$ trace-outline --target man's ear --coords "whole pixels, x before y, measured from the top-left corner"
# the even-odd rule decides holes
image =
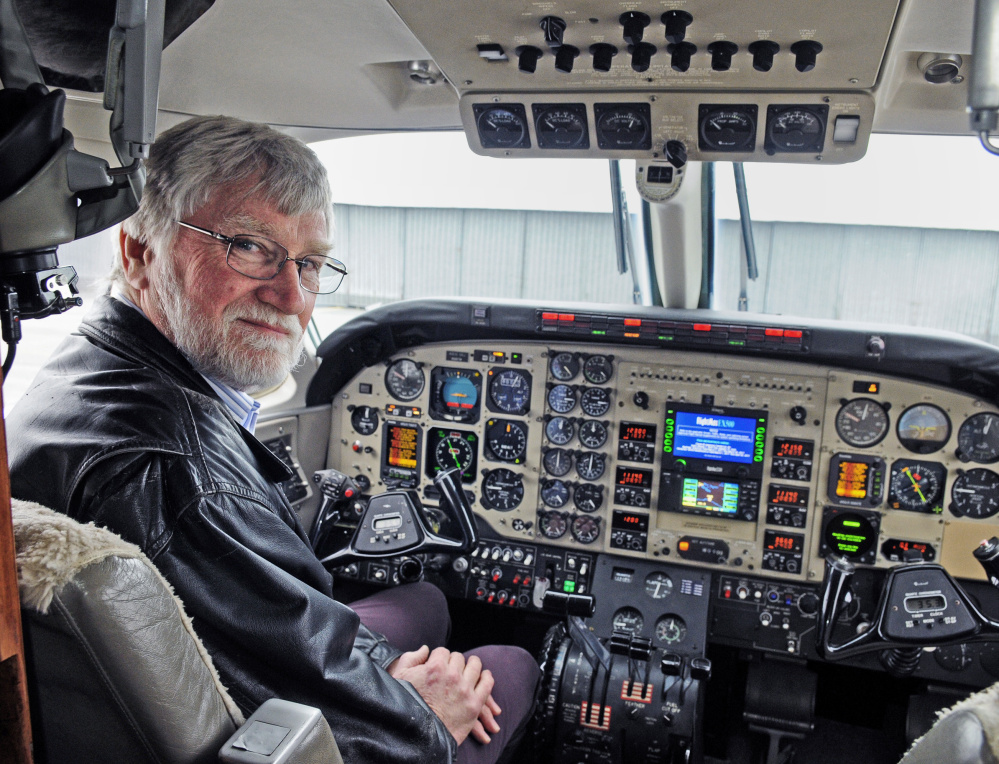
[[[131,287],[136,290],[143,290],[149,287],[149,273],[153,258],[153,252],[147,245],[133,238],[122,229],[119,233],[120,257],[126,280]]]

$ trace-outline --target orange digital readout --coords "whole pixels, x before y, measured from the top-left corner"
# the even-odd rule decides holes
[[[839,463],[839,472],[836,487],[836,496],[846,498],[864,499],[868,496],[867,481],[870,465],[862,462],[851,462],[845,461]]]

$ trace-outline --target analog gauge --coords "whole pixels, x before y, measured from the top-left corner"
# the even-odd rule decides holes
[[[605,383],[609,380],[613,373],[613,367],[611,359],[603,355],[593,355],[586,360],[583,366],[583,374],[586,379],[592,383],[600,385]]]
[[[556,379],[562,382],[570,381],[576,377],[580,370],[580,363],[577,356],[569,352],[562,352],[552,356],[549,365],[551,375]]]
[[[357,406],[351,413],[351,423],[356,432],[365,436],[373,434],[378,429],[379,420],[378,409],[368,406]]]
[[[844,403],[836,415],[835,424],[838,435],[845,443],[858,448],[870,447],[880,442],[889,431],[889,421],[887,413],[879,402],[866,398],[857,398]]]
[[[527,449],[527,425],[513,420],[488,420],[486,424],[486,442],[493,456],[498,460],[518,464],[522,462]]]
[[[420,366],[410,359],[401,359],[392,363],[386,371],[385,380],[386,387],[391,395],[399,401],[411,401],[417,398],[423,391],[425,384],[425,375]]]
[[[950,509],[953,514],[978,519],[993,517],[999,510],[999,475],[989,469],[977,468],[958,473],[952,488],[952,502]]]
[[[941,449],[946,443],[951,433],[951,423],[945,412],[936,406],[928,404],[919,404],[906,409],[899,418],[897,428],[899,441],[906,449],[919,454],[929,454]]]
[[[651,148],[650,109],[648,104],[614,105],[594,104],[595,128],[599,148],[611,150],[647,150]]]
[[[583,544],[590,544],[597,540],[600,534],[599,518],[583,515],[573,519],[570,530],[573,538],[577,541]]]
[[[483,148],[530,148],[530,141],[526,113],[522,105],[516,104],[507,105],[475,105],[476,123]]]
[[[702,106],[700,112],[699,146],[702,150],[728,152],[751,152],[755,149],[757,106],[753,105],[740,105],[736,106]]]
[[[625,607],[618,609],[614,614],[612,620],[612,627],[614,631],[625,632],[637,637],[640,634],[644,626],[644,619],[640,611],[632,607]]]
[[[603,475],[605,468],[605,459],[602,454],[590,452],[585,452],[577,458],[576,465],[576,471],[580,478],[589,481],[596,481]]]
[[[575,506],[581,511],[589,513],[595,512],[602,506],[603,500],[603,487],[585,483],[576,486],[573,495],[573,501]]]
[[[993,463],[999,460],[999,415],[992,413],[981,413],[971,417],[964,422],[958,431],[958,445],[957,456],[964,461],[972,461],[980,463]]]
[[[678,616],[669,614],[661,617],[657,620],[654,631],[656,638],[661,644],[674,645],[681,643],[686,638],[688,630],[684,620]]]
[[[820,553],[826,556],[829,552],[841,554],[850,559],[865,562],[874,558],[874,548],[879,535],[880,515],[876,513],[864,513],[827,508],[823,524],[822,539],[824,550]]]
[[[493,508],[502,511],[510,511],[519,506],[522,501],[524,494],[523,477],[507,469],[496,469],[488,472],[482,483],[483,501]]]
[[[942,464],[909,460],[898,460],[892,464],[889,491],[889,507],[919,512],[930,512],[940,509],[946,475],[946,469]]]
[[[597,449],[603,446],[607,440],[608,436],[608,432],[606,426],[601,422],[594,420],[587,420],[580,425],[579,435],[581,443],[588,448],[593,449]]]
[[[646,577],[644,584],[645,593],[654,600],[664,599],[672,593],[673,589],[673,581],[667,574],[660,572],[653,572]]]
[[[553,386],[548,394],[548,404],[551,409],[559,413],[564,414],[570,411],[576,406],[577,400],[576,390],[571,386],[563,384]]]
[[[493,374],[489,387],[490,400],[495,407],[501,411],[511,414],[525,414],[529,411],[530,405],[531,383],[528,375],[524,372],[510,369]]]
[[[580,403],[583,410],[588,416],[595,417],[601,417],[610,409],[610,396],[606,389],[602,388],[587,388],[581,396]]]
[[[481,373],[473,370],[438,367],[432,373],[431,414],[436,418],[464,422],[478,422],[480,406]]]
[[[571,420],[565,417],[558,416],[552,418],[546,425],[545,431],[549,441],[556,445],[566,445],[571,441],[575,434],[575,427]]]
[[[561,477],[569,473],[572,467],[572,454],[568,450],[557,449],[550,449],[544,454],[543,463],[545,470],[550,474],[556,477]]]
[[[464,479],[470,467],[474,470],[475,454],[474,444],[465,438],[475,438],[475,434],[449,433],[435,429],[431,435],[432,459],[437,468],[436,472],[457,467],[461,470]]]
[[[958,672],[963,670],[972,664],[974,660],[974,653],[972,647],[967,644],[959,644],[940,647],[934,650],[933,654],[936,661],[942,668],[949,671]]]
[[[539,149],[589,149],[589,140],[585,106],[581,104],[564,104],[547,106],[534,106],[535,126]]]
[[[556,509],[565,506],[569,499],[569,490],[566,484],[562,480],[554,479],[543,481],[541,489],[541,500],[548,506]]]
[[[568,528],[568,523],[567,514],[560,512],[544,512],[540,514],[538,524],[540,533],[546,538],[551,539],[556,539],[562,537],[566,532]]]
[[[825,118],[828,107],[776,107],[772,106],[768,108],[767,147],[771,152],[796,152],[821,151],[823,147],[825,128]]]

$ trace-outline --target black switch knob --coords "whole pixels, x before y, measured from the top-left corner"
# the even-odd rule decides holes
[[[662,657],[660,667],[663,674],[667,676],[679,676],[682,670],[683,664],[683,659],[680,655],[666,652]]]
[[[813,593],[805,593],[799,597],[797,604],[799,609],[803,614],[808,615],[814,614],[818,611],[819,599],[817,595]]]
[[[639,72],[643,72],[647,71],[650,65],[651,58],[657,51],[656,46],[642,42],[629,46],[629,50],[632,54],[631,66],[634,71]]]
[[[534,46],[528,45],[518,47],[515,51],[518,56],[518,68],[520,71],[532,74],[536,71],[537,62],[543,54],[542,50]]]
[[[562,46],[564,32],[567,26],[566,22],[561,18],[554,16],[547,16],[542,18],[539,24],[544,33],[546,43],[554,50]]]
[[[781,47],[778,44],[768,40],[759,40],[748,45],[748,51],[753,57],[753,68],[758,71],[762,72],[766,72],[770,71],[773,65],[774,57]]]
[[[602,72],[607,72],[611,69],[612,59],[618,52],[617,47],[606,43],[597,43],[590,46],[589,51],[593,57],[593,69]]]
[[[791,53],[795,55],[795,68],[800,72],[808,72],[815,68],[817,56],[823,49],[822,45],[816,41],[808,40],[803,40],[795,43],[790,47]]]
[[[676,71],[680,72],[684,72],[688,71],[691,61],[691,57],[697,51],[697,47],[693,44],[688,42],[681,42],[668,45],[667,50],[671,55],[671,68]]]
[[[681,169],[686,163],[688,158],[686,148],[682,141],[674,140],[668,140],[664,147],[664,154],[666,159],[677,169]]]
[[[649,24],[651,20],[649,16],[643,13],[636,11],[631,11],[623,14],[619,17],[619,21],[624,27],[623,37],[625,41],[629,46],[636,45],[641,42],[643,38],[644,30]]]
[[[649,395],[643,391],[639,391],[634,394],[633,399],[634,404],[643,410],[648,408],[649,402]]]
[[[807,418],[807,410],[801,406],[795,406],[790,409],[789,414],[791,420],[800,425],[804,425]]]
[[[711,56],[711,68],[716,71],[728,71],[731,67],[732,56],[738,51],[738,46],[730,41],[716,41],[708,45],[707,49]]]
[[[579,49],[574,46],[568,45],[563,45],[557,49],[555,57],[555,70],[565,73],[569,73],[572,71],[574,60],[580,53]]]
[[[665,26],[665,37],[667,41],[674,44],[678,44],[684,40],[687,28],[693,20],[692,15],[686,11],[678,10],[671,10],[664,12],[661,18],[662,22]]]
[[[709,658],[696,657],[690,660],[690,675],[692,679],[704,681],[709,681],[712,673],[712,664]]]

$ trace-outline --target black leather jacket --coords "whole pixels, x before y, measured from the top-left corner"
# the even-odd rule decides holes
[[[85,522],[94,521],[142,548],[177,591],[234,699],[247,714],[272,696],[320,707],[330,723],[345,762],[449,762],[455,757],[455,740],[409,684],[394,680],[383,669],[400,653],[359,623],[356,613],[333,599],[332,578],[315,557],[302,527],[276,483],[291,477],[286,467],[239,424],[203,379],[154,326],[131,307],[103,296],[75,334],[59,347],[7,420],[13,496],[38,502]]]

